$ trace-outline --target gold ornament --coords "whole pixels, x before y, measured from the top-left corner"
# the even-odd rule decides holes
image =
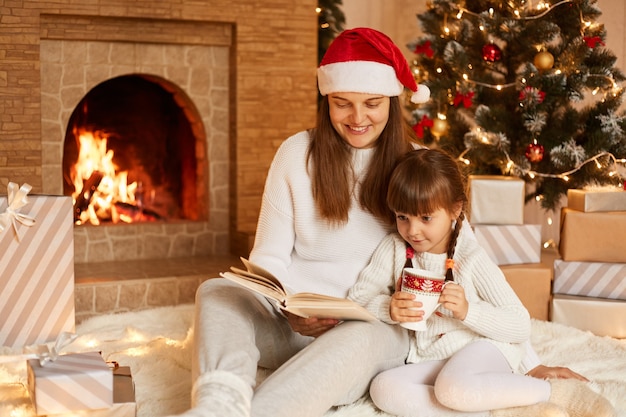
[[[550,52],[546,51],[540,51],[534,58],[533,64],[540,70],[548,70],[552,68],[554,64],[554,57]]]
[[[433,135],[438,139],[442,136],[446,134],[449,127],[447,121],[443,119],[438,118],[434,118],[433,125],[430,130]]]

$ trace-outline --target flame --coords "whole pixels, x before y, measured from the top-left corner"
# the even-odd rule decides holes
[[[121,203],[136,204],[135,194],[138,187],[137,181],[128,185],[128,171],[118,172],[118,168],[113,162],[114,152],[107,147],[108,137],[101,132],[94,132],[82,130],[78,132],[79,142],[79,153],[77,161],[72,171],[73,175],[72,181],[76,191],[72,194],[75,210],[75,219],[77,224],[91,223],[97,226],[103,219],[110,220],[115,223],[121,221],[129,223],[133,221],[132,217],[118,212],[115,203]]]

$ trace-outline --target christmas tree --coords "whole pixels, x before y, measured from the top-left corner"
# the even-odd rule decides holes
[[[463,160],[471,174],[517,175],[532,185],[526,199],[538,198],[545,209],[554,209],[568,189],[594,185],[622,186],[626,176],[623,159],[626,155],[626,117],[621,110],[624,74],[614,66],[617,57],[605,47],[606,30],[597,20],[602,13],[591,0],[430,0],[427,11],[417,16],[424,35],[407,45],[416,54],[412,66],[417,82],[425,84],[431,89],[431,100],[421,106],[408,106],[414,129],[427,146],[443,148]]]
[[[339,33],[343,31],[345,22],[345,16],[341,8],[342,0],[318,0],[318,6],[316,11],[318,15],[318,63],[320,62],[330,44]]]

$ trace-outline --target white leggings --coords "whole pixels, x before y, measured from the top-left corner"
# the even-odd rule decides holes
[[[513,373],[507,361],[495,345],[487,341],[478,341],[469,344],[447,360],[431,361],[401,366],[381,373],[374,380],[370,388],[370,394],[375,404],[386,413],[405,417],[488,416],[489,410],[530,405],[549,400],[551,390],[548,381]]]
[[[320,417],[334,405],[351,403],[366,393],[372,378],[379,372],[402,365],[409,351],[408,332],[399,326],[392,326],[379,322],[344,322],[316,339],[294,333],[285,318],[278,314],[265,299],[224,279],[216,278],[204,282],[199,288],[196,298],[195,337],[192,372],[194,382],[204,375],[216,371],[227,372],[253,387],[258,365],[276,370],[256,388],[252,400],[252,417]]]

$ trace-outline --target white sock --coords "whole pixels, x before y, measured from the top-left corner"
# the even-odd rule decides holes
[[[211,371],[200,376],[195,382],[192,389],[192,408],[184,413],[178,415],[177,417],[250,417],[251,411],[251,403],[253,390],[251,386],[238,376],[230,372],[224,371]]]

